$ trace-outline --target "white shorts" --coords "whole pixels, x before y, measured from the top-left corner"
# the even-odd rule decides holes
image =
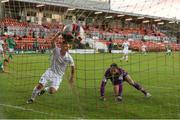
[[[14,52],[14,49],[13,48],[9,48],[9,52]]]
[[[171,50],[167,50],[168,53],[172,51]]]
[[[126,56],[129,52],[129,50],[123,50],[123,54],[126,54]]]
[[[39,82],[40,83],[45,87],[52,87],[56,89],[57,91],[59,87],[62,80],[62,76],[55,74],[49,67],[49,70],[48,68],[42,76]]]

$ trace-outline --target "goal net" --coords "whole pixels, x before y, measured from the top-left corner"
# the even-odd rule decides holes
[[[179,91],[180,87],[180,43],[179,22],[180,18],[178,18],[179,2],[175,0],[169,0],[165,1],[161,0],[154,1],[138,0],[140,1],[132,0],[35,0],[1,0],[0,3],[0,63],[0,92],[0,118],[15,118],[24,119],[29,118],[33,119],[37,118],[84,119],[133,119],[149,119],[158,118],[162,119],[173,118],[180,119],[180,103],[179,101],[180,95]],[[51,42],[57,32],[63,32],[63,28],[69,25],[76,25],[80,26],[78,33],[81,39],[76,41],[74,37],[68,52],[73,58],[75,66],[75,80],[73,86],[68,83],[71,75],[71,66],[68,65],[59,87],[58,91],[54,94],[50,94],[47,92],[41,96],[37,96],[35,100],[31,105],[25,102],[31,97],[33,89],[39,82],[41,77],[50,66],[52,62],[53,50]],[[146,91],[153,96],[147,97],[124,79],[122,91],[122,101],[117,101],[114,91],[114,85],[108,79],[105,89],[105,101],[101,101],[101,85],[106,71],[112,63],[115,63],[121,68],[125,70],[138,85],[140,84]],[[59,35],[56,40],[56,46],[62,47],[63,36]],[[51,85],[53,81],[48,81],[46,85]]]

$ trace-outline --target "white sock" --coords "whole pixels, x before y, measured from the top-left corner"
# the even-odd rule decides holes
[[[37,88],[36,86],[33,90],[31,98],[32,100],[36,100],[35,99],[37,95],[41,90],[37,89]]]
[[[128,56],[125,57],[126,61],[128,61]]]

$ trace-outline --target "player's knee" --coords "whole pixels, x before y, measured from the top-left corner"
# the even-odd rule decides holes
[[[129,85],[134,86],[134,81],[133,81],[128,78],[125,80]]]
[[[40,82],[37,87],[37,89],[42,89],[43,87],[43,86]]]
[[[49,91],[50,94],[54,94],[56,92],[52,90]]]
[[[56,91],[56,89],[51,87],[49,90],[49,92],[50,94],[54,94]]]

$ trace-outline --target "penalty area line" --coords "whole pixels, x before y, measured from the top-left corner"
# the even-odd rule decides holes
[[[51,115],[49,113],[38,111],[33,109],[29,109],[18,106],[11,105],[7,104],[0,104],[0,106],[2,106],[16,109],[27,111],[31,111],[37,113]]]
[[[21,110],[26,111],[30,111],[36,113],[43,114],[47,115],[52,116],[54,115],[46,112],[44,112],[32,109],[28,109],[20,106],[16,106],[8,104],[1,104],[0,102],[0,106],[12,108]],[[78,119],[81,117],[70,117],[68,118],[74,119]],[[60,117],[66,117],[68,116],[61,115],[57,115]]]

